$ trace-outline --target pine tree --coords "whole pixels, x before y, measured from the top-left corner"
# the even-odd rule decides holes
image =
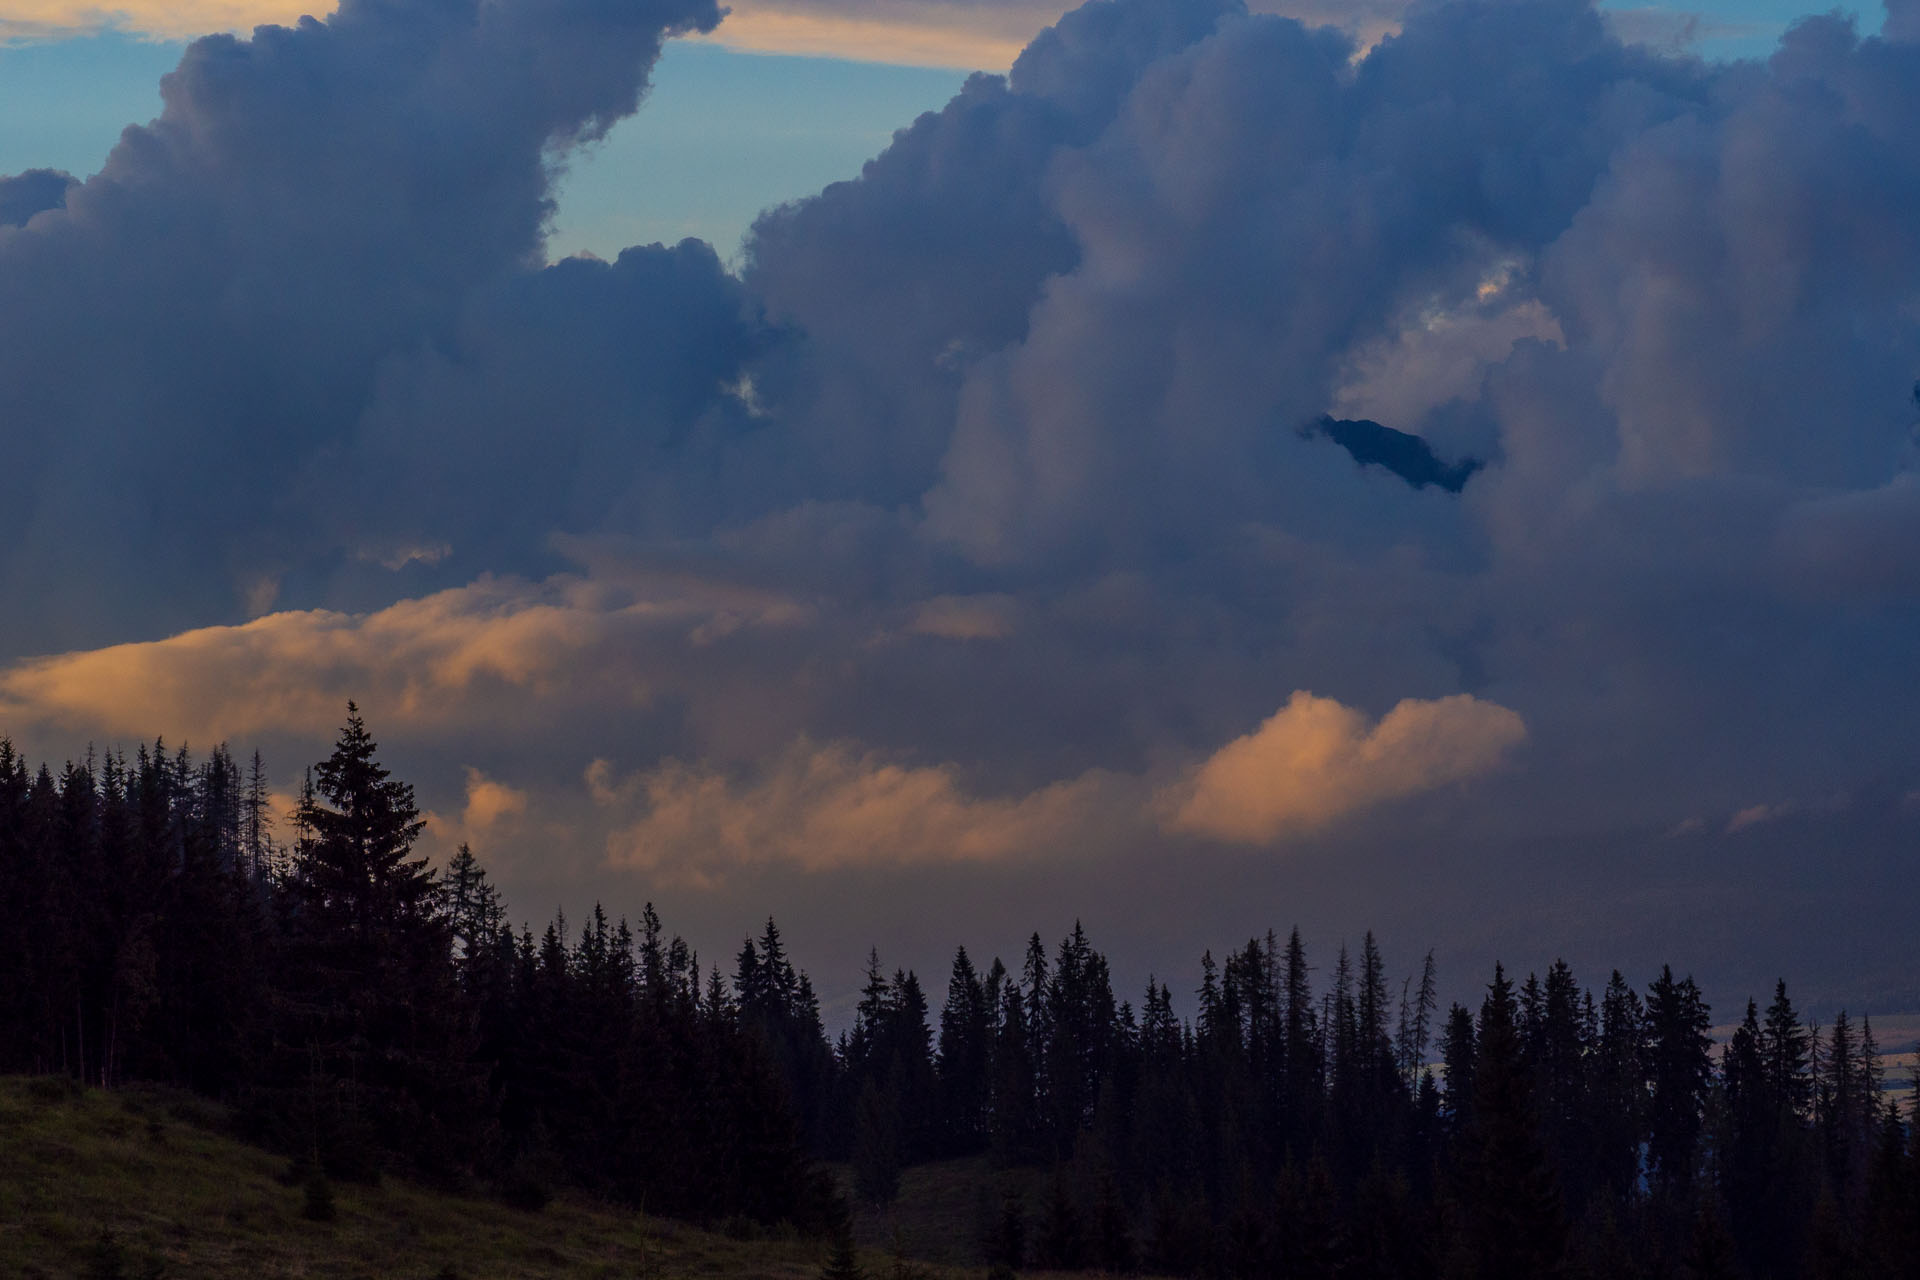
[[[1423,961],[1421,977],[1417,993],[1411,997],[1403,990],[1395,1043],[1395,1059],[1403,1081],[1409,1089],[1416,1088],[1426,1062],[1426,1054],[1430,1039],[1433,1017],[1437,1009],[1437,974],[1434,954],[1430,949]]]
[[[1512,985],[1498,965],[1477,1023],[1473,1116],[1468,1137],[1461,1199],[1477,1273],[1484,1280],[1539,1280],[1562,1274],[1567,1231],[1560,1196],[1539,1135],[1537,1112],[1521,1042]]]
[[[1774,999],[1768,1008],[1759,1046],[1763,1059],[1765,1084],[1771,1108],[1782,1117],[1805,1117],[1809,1112],[1812,1094],[1810,1071],[1811,1037],[1799,1021],[1787,992],[1786,982],[1779,980]]]
[[[247,858],[250,875],[255,882],[265,884],[274,873],[272,829],[271,792],[264,759],[257,749],[250,757],[243,807],[241,842]]]
[[[992,1108],[989,1120],[990,1145],[996,1162],[1004,1166],[1023,1162],[1036,1157],[1041,1140],[1030,1035],[1019,985],[1009,980],[1002,986],[1002,1009],[992,1057]]]
[[[963,946],[955,954],[947,995],[940,1017],[938,1070],[946,1150],[954,1154],[969,1153],[985,1145],[992,1029],[993,1021],[986,992]]]
[[[361,941],[430,920],[436,881],[424,858],[413,858],[413,843],[425,826],[410,786],[395,780],[375,758],[377,748],[355,704],[348,703],[348,719],[330,757],[315,768],[313,784],[302,798],[298,815],[303,837],[295,852],[295,890],[304,908],[319,916],[327,927]]]
[[[1456,1002],[1450,1009],[1442,1039],[1442,1057],[1446,1086],[1446,1107],[1449,1129],[1457,1143],[1462,1142],[1472,1126],[1477,1069],[1476,1033],[1471,1012]]]
[[[1661,977],[1650,986],[1646,1009],[1647,1068],[1650,1085],[1648,1137],[1649,1172],[1669,1194],[1679,1198],[1691,1184],[1698,1158],[1704,1105],[1712,1071],[1709,1011],[1691,978],[1675,981],[1670,967],[1663,967]]]
[[[1543,987],[1539,1025],[1535,1040],[1534,1069],[1545,1139],[1569,1205],[1577,1212],[1585,1202],[1592,1176],[1588,1064],[1589,1046],[1583,1022],[1579,988],[1565,960],[1554,961]]]
[[[1617,969],[1612,972],[1601,1002],[1599,1036],[1591,1073],[1590,1120],[1596,1181],[1620,1206],[1633,1196],[1641,1174],[1640,1152],[1645,1135],[1647,1098],[1644,1013],[1640,999]]]
[[[276,978],[275,1027],[279,1128],[300,1147],[318,1143],[323,1160],[339,1171],[362,1175],[378,1168],[387,1135],[406,1134],[413,1159],[436,1169],[461,1159],[479,1083],[465,1065],[468,1047],[455,990],[451,931],[442,910],[438,879],[412,845],[424,826],[410,786],[395,780],[376,758],[377,747],[352,703],[332,755],[314,769],[301,801],[288,888],[293,904],[288,948]]]

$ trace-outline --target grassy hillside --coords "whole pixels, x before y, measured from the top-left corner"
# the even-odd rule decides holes
[[[0,1078],[0,1276],[61,1278],[113,1273],[95,1269],[112,1260],[129,1280],[150,1276],[200,1280],[323,1279],[411,1280],[570,1277],[730,1277],[799,1280],[817,1275],[826,1250],[820,1243],[790,1238],[737,1239],[566,1197],[537,1213],[519,1211],[490,1200],[453,1196],[389,1178],[376,1188],[334,1184],[336,1220],[316,1223],[303,1216],[304,1189],[283,1183],[287,1161],[222,1134],[218,1112],[197,1099],[161,1090],[71,1091],[61,1081]],[[869,1274],[882,1279],[899,1269],[885,1250],[875,1248],[862,1257]],[[906,1270],[933,1280],[979,1274],[918,1264]]]
[[[830,1168],[843,1194],[854,1204],[854,1235],[858,1244],[890,1259],[897,1253],[914,1259],[979,1270],[985,1269],[984,1241],[998,1222],[1006,1196],[1019,1199],[1027,1216],[1031,1241],[1050,1186],[1048,1173],[1037,1169],[997,1170],[982,1156],[928,1163],[903,1170],[898,1198],[885,1208],[859,1203],[853,1193],[854,1181],[851,1166],[837,1165]]]

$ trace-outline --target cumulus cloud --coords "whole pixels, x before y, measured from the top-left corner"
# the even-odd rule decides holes
[[[629,783],[644,803],[645,814],[609,837],[608,854],[613,863],[696,884],[712,885],[730,873],[783,863],[807,870],[1000,860],[1051,854],[1086,835],[1109,782],[1095,773],[1009,798],[970,793],[952,765],[916,766],[895,762],[845,743],[817,744],[801,738],[767,764],[755,778],[737,780],[715,770],[670,760]],[[589,776],[597,798],[609,802],[619,796],[602,769]]]
[[[128,610],[145,613],[149,635],[234,615],[265,577],[314,604],[353,595],[355,552],[367,541],[467,544],[446,510],[424,514],[440,527],[419,530],[423,450],[437,445],[436,466],[485,446],[479,432],[451,450],[431,433],[459,403],[421,405],[418,395],[509,342],[489,321],[547,314],[559,327],[628,318],[627,381],[596,382],[592,393],[632,414],[665,416],[652,438],[688,427],[746,349],[748,339],[716,334],[705,317],[725,314],[737,333],[736,295],[709,249],[637,251],[618,263],[539,268],[550,181],[567,148],[598,136],[637,106],[663,39],[719,21],[712,0],[402,3],[349,0],[327,20],[196,41],[164,83],[161,117],[126,131],[100,172],[22,226],[0,226],[0,376],[9,389],[11,462],[0,482],[0,589],[43,606],[0,618],[0,642],[14,653],[112,640]],[[543,456],[566,456],[576,470],[549,488],[539,539],[573,521],[596,524],[619,498],[578,480],[608,448],[585,407],[500,384],[508,372],[489,361],[494,392],[520,429],[553,431]],[[381,485],[342,483],[405,464],[406,510]],[[493,563],[444,565],[457,581],[506,567],[495,545]],[[681,362],[671,335],[708,340],[697,359]],[[655,360],[642,348],[649,318],[664,340]],[[564,362],[545,375],[556,394],[566,388]],[[581,343],[576,362],[590,362],[607,344]],[[76,559],[95,566],[82,580],[70,570]],[[468,505],[470,528],[487,522]]]
[[[1482,776],[1497,766],[1527,736],[1523,720],[1510,709],[1462,694],[1431,701],[1403,700],[1375,724],[1355,709],[1301,690],[1254,731],[1217,750],[1189,778],[1162,795],[1170,829],[1225,841],[1265,844],[1292,833],[1314,830],[1358,809]]]
[[[1276,16],[1227,0],[1099,0],[1056,18],[1018,4],[914,9],[929,24],[1036,23],[1005,76],[977,75],[856,175],[761,217],[734,272],[703,244],[634,247],[613,262],[543,261],[555,172],[639,102],[662,39],[727,28],[707,0],[351,0],[328,20],[197,42],[167,82],[161,119],[130,132],[92,180],[28,174],[0,185],[0,443],[0,716],[15,726],[215,738],[284,723],[330,731],[344,695],[391,706],[401,740],[434,739],[447,813],[464,812],[463,765],[529,791],[529,815],[565,786],[632,838],[614,847],[630,868],[933,865],[956,849],[1005,878],[1112,812],[1153,811],[1183,852],[1414,819],[1405,798],[1475,777],[1507,802],[1477,817],[1516,846],[1544,833],[1660,832],[1761,796],[1845,793],[1917,748],[1914,380],[1920,376],[1920,59],[1912,0],[1895,3],[1878,38],[1829,15],[1796,23],[1768,61],[1718,66],[1627,40],[1583,0],[1431,0]],[[1482,467],[1465,486],[1405,486],[1302,428],[1364,418]],[[484,715],[512,725],[545,781],[446,741]],[[775,11],[822,23],[915,24],[900,4],[793,3]],[[1525,731],[1525,787],[1500,771]],[[1247,717],[1312,688],[1251,735]],[[1768,858],[1775,826],[1740,840]]]
[[[490,690],[507,689],[559,703],[598,697],[638,706],[657,694],[657,670],[648,670],[647,640],[678,647],[698,644],[712,625],[791,626],[806,618],[804,607],[775,595],[714,584],[644,578],[632,584],[563,576],[537,583],[495,578],[362,614],[317,610],[274,613],[243,624],[195,629],[157,641],[131,643],[26,660],[0,671],[0,722],[59,725],[136,738],[159,732],[204,743],[284,731],[326,734],[337,724],[344,701],[357,698],[401,731],[464,718],[472,699]]]
[[[22,227],[37,214],[64,207],[68,192],[75,183],[71,176],[63,172],[46,169],[36,169],[11,177],[0,176],[0,227]]]
[[[485,774],[469,765],[464,771],[464,805],[457,813],[445,814],[430,810],[425,815],[427,836],[436,853],[444,859],[464,844],[476,849],[498,849],[509,846],[529,809],[529,793]]]
[[[527,801],[526,793],[484,776],[478,770],[469,768],[467,772],[467,803],[462,816],[463,825],[470,830],[485,831],[493,829],[502,821],[525,812]]]
[[[1611,30],[1625,41],[1644,44],[1675,53],[1685,52],[1708,40],[1750,38],[1763,34],[1769,29],[1761,23],[1732,21],[1698,12],[1655,7],[1621,7],[1606,9],[1605,16]]]
[[[1243,845],[1264,845],[1320,829],[1370,808],[1485,775],[1501,763],[1527,733],[1519,717],[1508,709],[1463,695],[1431,701],[1404,700],[1376,724],[1354,708],[1301,691],[1251,734],[1223,746],[1172,783],[1100,769],[1005,795],[969,788],[956,764],[915,765],[850,742],[817,743],[803,736],[744,772],[672,759],[622,777],[607,759],[595,759],[584,778],[596,806],[638,815],[608,836],[608,857],[614,864],[710,888],[743,871],[785,866],[807,871],[981,862],[1040,861],[1142,843],[1157,831]]]

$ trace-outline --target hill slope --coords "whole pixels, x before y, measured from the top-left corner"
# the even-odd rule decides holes
[[[303,1216],[304,1190],[282,1183],[286,1160],[220,1133],[217,1111],[185,1094],[139,1089],[78,1092],[59,1079],[0,1078],[0,1276],[51,1278],[113,1273],[98,1267],[110,1257],[129,1280],[149,1276],[244,1280],[406,1280],[568,1277],[730,1277],[799,1280],[817,1275],[825,1250],[821,1243],[790,1238],[741,1240],[564,1196],[537,1214],[489,1201],[446,1194],[390,1178],[377,1187],[334,1184],[336,1220],[316,1223]],[[863,1259],[871,1275],[886,1275],[892,1264],[878,1255]]]

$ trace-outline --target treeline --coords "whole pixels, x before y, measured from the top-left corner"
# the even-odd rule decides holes
[[[596,912],[574,936],[557,920],[539,936],[510,928],[498,894],[468,850],[439,872],[413,853],[424,824],[410,787],[391,778],[353,707],[331,756],[308,773],[288,840],[271,833],[265,772],[257,757],[244,772],[223,748],[199,762],[161,747],[34,772],[0,739],[0,1071],[62,1073],[101,1087],[135,1079],[176,1083],[232,1101],[244,1126],[294,1157],[303,1176],[369,1179],[388,1166],[451,1184],[487,1183],[520,1203],[537,1204],[563,1182],[669,1214],[711,1221],[736,1217],[819,1228],[832,1221],[832,1191],[810,1167],[775,1059],[740,1017],[727,986],[648,910],[637,932]]]
[[[1296,931],[1202,957],[1192,1021],[1179,1017],[1170,987],[1151,980],[1138,1007],[1115,996],[1107,963],[1078,926],[1051,952],[1035,934],[1014,969],[958,951],[937,1011],[915,974],[871,961],[851,1028],[829,1043],[814,992],[769,920],[722,976],[645,912],[637,928],[603,915],[518,931],[471,852],[431,869],[412,850],[423,824],[409,788],[389,777],[356,710],[330,756],[309,773],[289,838],[271,832],[262,765],[151,750],[35,773],[0,741],[0,1069],[66,1073],[100,1086],[134,1078],[170,1081],[230,1099],[244,1122],[311,1170],[365,1178],[390,1165],[449,1182],[482,1182],[525,1204],[566,1183],[673,1215],[833,1228],[841,1210],[815,1159],[850,1162],[856,1195],[884,1205],[914,1162],[971,1156],[982,1183],[1045,1188],[983,1205],[980,1245],[994,1266],[1234,1277],[1793,1277],[1920,1277],[1920,1137],[1886,1099],[1870,1024],[1809,1025],[1780,985],[1717,1052],[1698,987],[1666,970],[1642,992],[1614,972],[1596,995],[1562,963],[1517,983],[1497,968],[1477,1008],[1438,1009],[1433,961],[1396,983],[1372,937],[1316,972]]]
[[[1498,966],[1478,1008],[1436,1009],[1433,958],[1396,986],[1370,934],[1355,958],[1343,948],[1318,991],[1299,936],[1254,938],[1219,963],[1203,955],[1194,1022],[1177,1018],[1168,988],[1150,980],[1140,1010],[1115,999],[1106,964],[1077,925],[1051,958],[1036,935],[1016,977],[997,960],[981,976],[963,948],[956,955],[933,1054],[914,975],[883,979],[874,963],[855,1026],[836,1054],[859,1101],[851,1129],[853,1164],[864,1195],[891,1196],[901,1161],[986,1151],[996,1164],[1051,1167],[1048,1193],[1035,1205],[1006,1204],[984,1235],[999,1265],[1240,1277],[1692,1277],[1920,1277],[1920,1135],[1887,1097],[1870,1022],[1808,1025],[1780,983],[1763,1013],[1753,1001],[1723,1052],[1709,1038],[1710,1012],[1695,984],[1664,969],[1642,996],[1616,970],[1596,999],[1562,962],[1517,984]]]

